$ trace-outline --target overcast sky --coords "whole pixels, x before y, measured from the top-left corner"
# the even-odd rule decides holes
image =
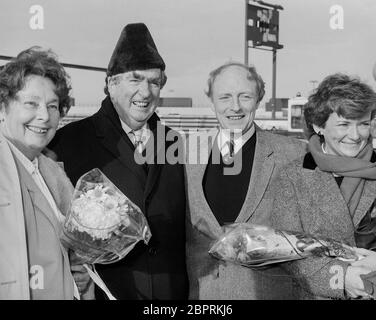
[[[108,62],[123,27],[128,23],[143,22],[147,25],[167,66],[168,81],[162,92],[162,96],[192,97],[194,106],[206,106],[208,102],[203,92],[206,84],[207,75],[212,69],[229,60],[244,61],[244,36],[245,0],[20,0],[0,0],[0,55],[15,56],[22,50],[34,45],[40,45],[54,50],[58,55],[61,62],[102,67],[107,67]],[[292,97],[299,91],[305,96],[312,90],[312,80],[320,81],[328,74],[339,71],[357,75],[375,87],[371,71],[376,61],[376,0],[276,0],[269,2],[282,5],[285,9],[280,12],[280,43],[285,47],[277,53],[277,97]],[[77,105],[98,105],[103,98],[104,73],[69,69]],[[272,52],[250,49],[249,62],[255,65],[267,84],[267,92],[263,102],[270,99],[272,88]],[[344,9],[344,29],[334,30],[330,28],[330,7],[336,4]],[[40,5],[44,12],[44,28],[40,30],[32,30],[29,24],[34,15],[28,11],[34,5]]]

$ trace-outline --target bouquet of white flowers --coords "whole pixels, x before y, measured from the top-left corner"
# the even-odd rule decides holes
[[[350,247],[340,242],[329,239],[320,238],[300,233],[281,231],[265,226],[246,223],[236,223],[231,225],[227,226],[228,230],[221,238],[216,241],[209,251],[211,255],[219,259],[228,261],[248,267],[255,268],[271,264],[294,260],[302,259],[309,256],[326,256],[333,257],[347,261],[357,261],[364,257],[359,255]]]
[[[151,236],[150,228],[141,210],[120,191],[100,170],[96,168],[83,175],[78,181],[73,196],[70,209],[66,218],[63,229],[63,234],[61,240],[65,246],[73,250],[78,257],[84,262],[90,264],[98,263],[103,264],[113,263],[121,259],[131,251],[138,241],[142,240],[147,244]]]

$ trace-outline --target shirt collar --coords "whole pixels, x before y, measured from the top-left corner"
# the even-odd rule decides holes
[[[128,135],[132,132],[136,130],[131,129],[125,122],[120,119],[121,125],[123,129],[127,134]],[[140,131],[141,129],[142,133],[143,133],[149,129],[148,123],[147,122],[139,129],[135,131]]]
[[[21,163],[24,166],[28,173],[32,175],[38,168],[39,164],[38,157],[35,157],[32,161],[27,158],[10,140],[6,139],[14,155]]]
[[[251,127],[245,134],[234,135],[234,152],[237,153],[239,149],[241,149],[244,144],[252,137],[255,132],[255,127],[253,123]],[[220,128],[219,131],[217,140],[219,151],[220,149],[221,151],[228,141],[230,141],[230,130]]]

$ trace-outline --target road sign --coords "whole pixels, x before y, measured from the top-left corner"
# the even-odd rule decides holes
[[[284,47],[279,44],[279,14],[278,10],[274,9],[270,9],[249,4],[248,3],[247,10],[247,19],[248,23],[247,30],[247,41],[252,41],[254,46],[264,46],[271,47],[275,49],[280,49]]]

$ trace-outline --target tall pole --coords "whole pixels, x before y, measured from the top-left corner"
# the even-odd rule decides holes
[[[249,0],[245,0],[245,45],[244,58],[244,62],[248,67],[248,38],[247,34],[248,30],[248,5]]]
[[[272,89],[272,102],[273,106],[272,113],[272,119],[275,119],[276,107],[276,62],[277,52],[276,48],[273,48],[273,70]]]

